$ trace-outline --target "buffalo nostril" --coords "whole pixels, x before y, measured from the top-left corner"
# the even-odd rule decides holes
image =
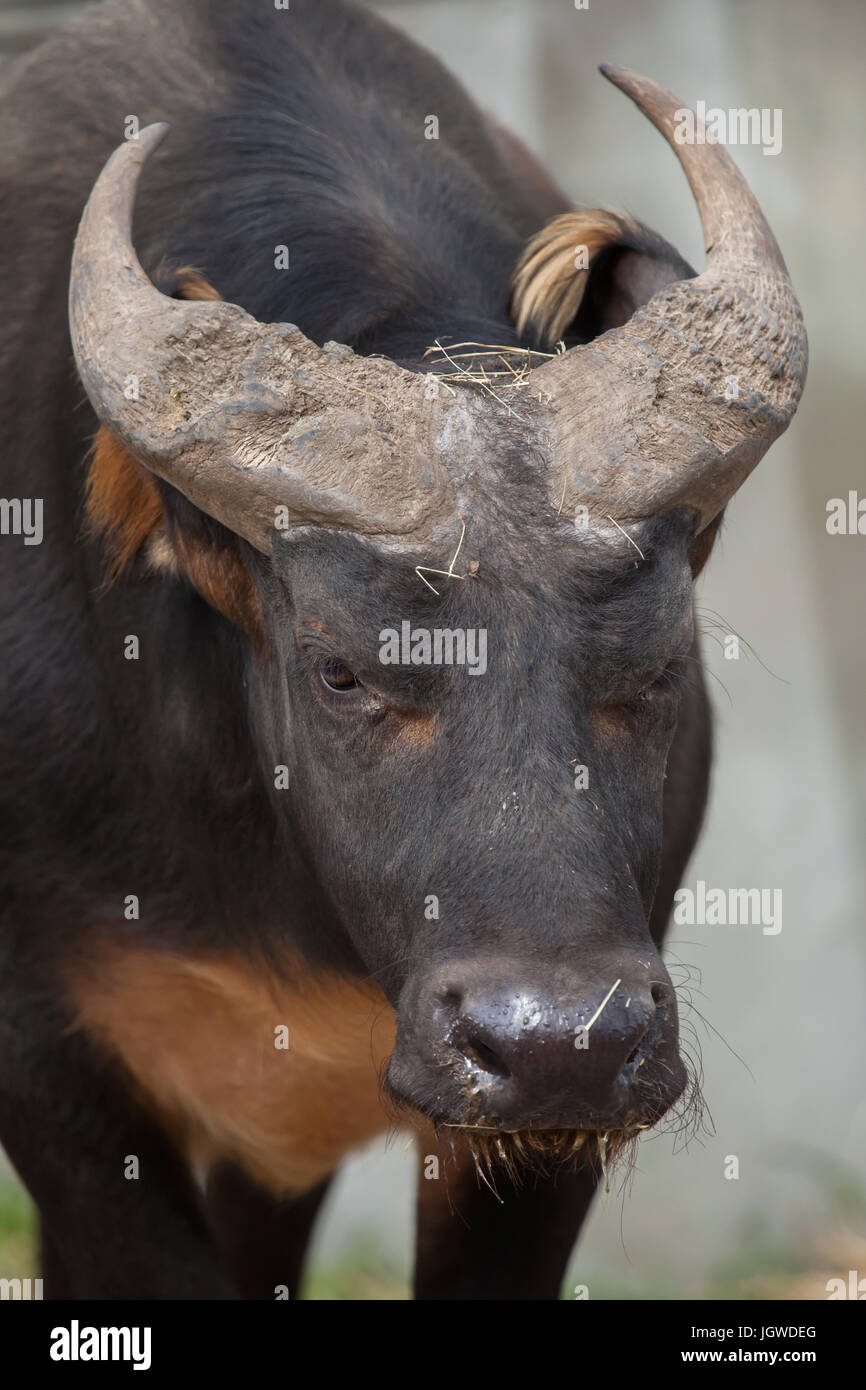
[[[456,1015],[460,1010],[463,1000],[463,995],[461,991],[452,987],[448,987],[440,994],[440,1001],[445,1010]]]
[[[476,1036],[470,1034],[458,1044],[461,1052],[468,1061],[476,1063],[487,1073],[506,1079],[512,1075],[510,1069],[492,1047]]]
[[[665,987],[661,984],[652,984],[651,989],[652,1005],[648,1007],[646,1017],[636,1042],[626,1058],[623,1067],[623,1073],[635,1063],[641,1065],[646,1053],[648,1038],[652,1031],[657,1008],[665,1002],[666,996]]]

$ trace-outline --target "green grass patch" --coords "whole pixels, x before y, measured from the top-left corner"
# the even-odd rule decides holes
[[[35,1209],[30,1199],[20,1184],[12,1178],[0,1180],[0,1278],[33,1278],[38,1276],[37,1229]]]

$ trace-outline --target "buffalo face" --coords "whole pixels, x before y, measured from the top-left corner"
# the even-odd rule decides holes
[[[690,555],[695,519],[673,512],[630,528],[589,531],[533,509],[532,465],[515,458],[514,476],[478,527],[467,530],[453,577],[430,575],[435,595],[410,563],[358,538],[313,530],[277,545],[267,603],[283,716],[271,734],[269,758],[289,749],[287,813],[360,958],[397,1009],[399,1039],[386,1078],[393,1097],[440,1122],[500,1130],[633,1130],[656,1120],[684,1089],[674,990],[647,928],[661,856],[664,770],[682,699],[694,685]],[[444,571],[450,556],[424,556]]]

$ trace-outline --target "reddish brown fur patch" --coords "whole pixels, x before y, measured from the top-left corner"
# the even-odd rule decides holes
[[[238,628],[259,648],[265,645],[264,620],[259,594],[244,562],[239,543],[234,536],[219,543],[198,538],[191,540],[174,528],[170,537],[160,494],[155,479],[105,427],[99,427],[91,454],[85,496],[85,520],[88,534],[101,538],[108,554],[107,584],[112,584],[122,576],[147,547],[155,555],[157,546],[177,562],[178,568],[203,598]],[[222,297],[193,267],[185,266],[173,274],[174,295],[187,300],[216,301]]]
[[[237,956],[190,958],[99,940],[95,957],[99,967],[73,971],[65,982],[78,1025],[99,1042],[133,1077],[141,1094],[191,1161],[209,1165],[223,1158],[235,1159],[253,1179],[275,1192],[302,1192],[333,1172],[346,1153],[387,1128],[392,1118],[380,1096],[379,1076],[395,1042],[395,1014],[377,987],[334,977],[313,978],[306,967],[296,963],[280,977]],[[275,1048],[275,1028],[288,1028],[289,1049]]]
[[[400,746],[418,752],[424,752],[431,746],[436,737],[439,725],[438,717],[415,711],[398,711],[394,713],[394,718],[399,721],[396,726],[396,738]]]
[[[172,534],[173,545],[181,571],[204,599],[246,635],[254,646],[261,650],[266,644],[264,614],[259,592],[243,559],[238,541],[234,536],[223,543],[210,542],[197,538],[190,543],[180,529],[174,528]]]
[[[154,477],[103,427],[99,427],[91,454],[85,494],[85,517],[88,534],[103,540],[109,559],[106,581],[111,585],[128,568],[147,542],[161,530],[164,524],[163,507]]]
[[[564,213],[555,218],[532,239],[524,251],[512,276],[511,314],[520,335],[533,329],[542,343],[550,347],[560,340],[579,310],[593,262],[604,249],[622,243],[627,236],[637,232],[636,225],[623,216],[599,210]],[[587,268],[576,267],[575,254],[582,247],[586,248]]]

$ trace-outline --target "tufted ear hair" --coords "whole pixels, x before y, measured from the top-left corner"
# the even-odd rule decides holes
[[[564,213],[549,222],[528,244],[512,275],[511,315],[521,336],[531,336],[541,347],[552,348],[556,342],[585,343],[612,328],[619,327],[665,285],[696,275],[686,261],[663,239],[627,216],[596,209]]]

